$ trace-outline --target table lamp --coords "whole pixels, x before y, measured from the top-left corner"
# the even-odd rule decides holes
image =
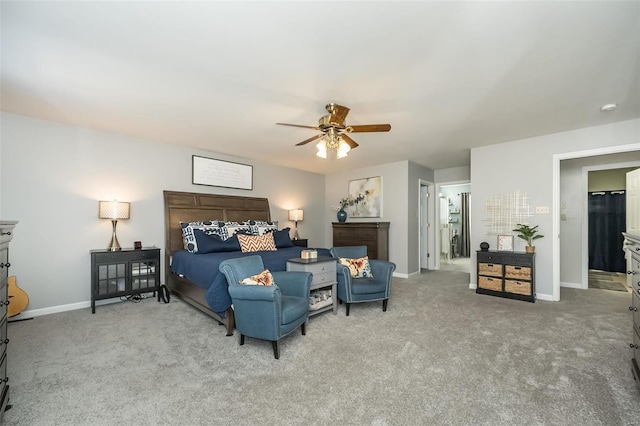
[[[111,219],[113,228],[111,241],[107,249],[110,251],[119,251],[121,248],[116,235],[117,220],[126,220],[130,218],[130,202],[119,202],[116,200],[112,201],[99,201],[99,218],[104,219]]]
[[[294,238],[292,239],[296,240],[300,239],[297,226],[298,222],[303,220],[304,213],[302,209],[292,209],[294,210],[289,210],[289,220],[295,222],[295,227]]]

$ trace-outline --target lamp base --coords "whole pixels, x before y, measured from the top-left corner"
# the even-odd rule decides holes
[[[300,238],[297,227],[296,226],[293,238],[293,240],[299,240]]]
[[[112,236],[109,246],[107,248],[108,251],[121,251],[121,247],[118,241],[116,233],[117,220],[112,220],[112,225],[113,229]]]

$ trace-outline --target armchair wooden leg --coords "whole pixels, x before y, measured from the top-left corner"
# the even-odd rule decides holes
[[[272,341],[272,343],[274,354],[275,359],[279,359],[279,345],[278,341]]]
[[[306,335],[306,322],[304,322],[301,327],[302,335]]]
[[[345,302],[346,308],[346,316],[349,316],[350,303]]]
[[[387,311],[387,307],[388,299],[384,299],[383,302],[383,312],[386,312]]]
[[[242,334],[240,334],[239,345],[244,345],[244,340],[245,336]]]

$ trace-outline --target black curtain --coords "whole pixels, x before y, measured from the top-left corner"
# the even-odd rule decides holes
[[[588,220],[589,256],[589,269],[594,269],[611,272],[626,272],[624,254],[622,250],[624,238],[622,234],[626,227],[626,197],[624,191],[589,192]]]
[[[461,222],[460,245],[460,257],[470,257],[470,247],[469,224],[469,211],[470,193],[461,193]]]

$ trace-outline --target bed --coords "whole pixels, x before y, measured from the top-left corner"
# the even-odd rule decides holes
[[[248,253],[237,251],[201,254],[193,254],[184,249],[184,243],[181,222],[209,221],[213,220],[243,222],[252,220],[269,222],[271,218],[268,199],[263,198],[169,191],[164,190],[165,221],[165,283],[173,295],[213,318],[225,327],[228,336],[233,335],[234,317],[225,277],[218,270],[219,263],[225,259],[260,254],[266,267],[273,271],[286,271],[286,259],[299,257],[303,247],[294,247],[279,248],[275,251],[263,251]],[[318,255],[329,255],[328,249],[318,249]]]

